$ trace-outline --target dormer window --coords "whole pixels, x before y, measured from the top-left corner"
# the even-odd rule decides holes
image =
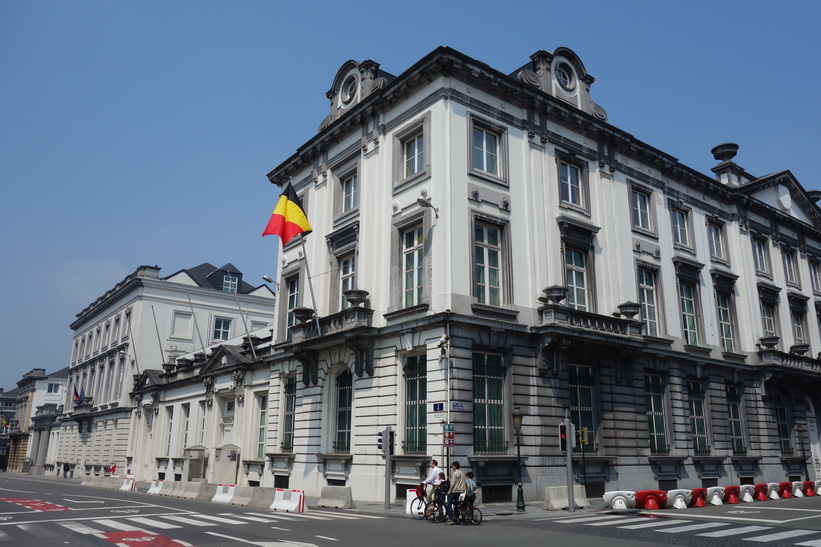
[[[238,277],[226,274],[223,278],[222,292],[236,293],[238,286]]]
[[[568,92],[572,92],[575,88],[576,84],[572,69],[566,63],[562,63],[557,67],[555,72],[557,81],[562,88],[563,89]]]

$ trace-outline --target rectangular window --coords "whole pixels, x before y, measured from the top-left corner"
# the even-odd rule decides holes
[[[793,309],[791,312],[791,321],[793,338],[794,344],[804,344],[806,341],[804,323],[805,325],[805,314],[798,310]]]
[[[734,352],[734,332],[733,317],[731,305],[731,296],[726,293],[716,293],[717,310],[720,340],[723,351],[728,352]]]
[[[633,189],[631,194],[632,224],[634,228],[646,231],[652,231],[650,211],[650,197],[647,193]]]
[[[286,319],[287,339],[291,338],[291,329],[297,322],[294,311],[299,305],[299,278],[296,276],[286,280],[285,282],[287,290],[287,315]]]
[[[799,285],[799,279],[797,271],[795,253],[783,250],[782,255],[785,277],[788,284]]]
[[[493,226],[477,223],[475,227],[475,252],[474,279],[474,291],[479,303],[495,306],[501,306],[501,249],[500,230]]]
[[[206,430],[206,426],[207,422],[206,419],[206,415],[207,407],[205,402],[200,402],[199,405],[200,427],[199,428],[199,439],[198,443],[203,446],[205,442]]]
[[[584,207],[582,182],[581,179],[581,170],[576,166],[563,161],[559,161],[560,171],[561,193],[561,201],[579,207]]]
[[[420,172],[424,169],[424,141],[422,131],[411,136],[403,141],[403,155],[404,177],[406,178],[414,175]]]
[[[776,325],[776,319],[775,306],[769,302],[761,301],[760,306],[763,330],[766,336],[777,336]]]
[[[222,292],[236,293],[238,286],[238,277],[230,275],[224,275],[223,279]]]
[[[655,272],[641,267],[638,271],[639,297],[641,308],[641,316],[645,326],[646,334],[652,336],[658,336],[658,324],[656,286]]]
[[[570,397],[570,416],[578,431],[582,428],[587,428],[588,445],[583,448],[586,453],[594,449],[592,445],[595,438],[595,424],[593,404],[592,377],[591,367],[571,365],[569,381]],[[576,451],[582,451],[583,446],[576,446]]]
[[[355,172],[343,178],[341,182],[342,190],[342,211],[347,212],[358,208],[358,184],[357,173]]]
[[[183,441],[182,445],[184,449],[189,446],[189,437],[190,415],[190,404],[184,404],[182,406],[184,422],[183,425]]]
[[[61,384],[57,383],[49,383],[47,387],[47,393],[59,393]]]
[[[223,318],[215,318],[214,322],[214,326],[212,340],[215,341],[224,341],[229,339],[230,335],[231,319]]]
[[[503,393],[505,372],[500,355],[473,353],[473,424],[474,428],[473,441],[473,448],[478,453],[504,453],[508,449],[505,439],[504,416],[505,418]]]
[[[404,452],[409,453],[425,454],[427,450],[427,364],[425,355],[408,356],[405,361],[405,413]]]
[[[673,209],[671,212],[673,235],[674,243],[680,245],[688,247],[691,246],[690,242],[688,222],[688,214],[686,211],[679,209]]]
[[[423,228],[420,224],[407,229],[402,233],[403,257],[403,299],[404,307],[411,307],[422,303],[423,291],[423,269],[424,249]]]
[[[586,311],[587,307],[586,258],[586,254],[577,250],[571,249],[566,249],[565,254],[566,278],[566,284],[568,291],[568,306],[578,310]]]
[[[709,454],[709,450],[707,432],[707,426],[705,412],[705,405],[703,388],[700,382],[692,381],[688,381],[689,404],[691,423],[691,429],[694,453],[698,455],[704,455]]]
[[[669,452],[666,440],[666,433],[664,403],[664,390],[662,385],[660,376],[651,374],[645,374],[644,378],[645,386],[645,397],[650,447],[651,454],[665,454]]]
[[[172,434],[173,426],[174,408],[172,407],[166,407],[166,420],[167,428],[166,451],[166,456],[171,456],[172,444]]]
[[[680,280],[679,285],[680,304],[683,330],[683,336],[685,344],[696,346],[699,342],[699,336],[697,324],[697,316],[696,289],[694,285]]]
[[[720,260],[726,260],[726,257],[724,245],[723,226],[711,222],[708,225],[708,234],[711,258]]]
[[[478,126],[474,126],[473,131],[473,141],[472,168],[496,176],[500,175],[499,168],[500,136],[497,132]]]
[[[792,454],[791,439],[791,429],[789,421],[789,416],[786,404],[782,396],[778,394],[775,399],[776,421],[781,454]]]
[[[351,420],[352,416],[352,375],[350,371],[346,370],[337,375],[336,380],[336,436],[333,445],[335,453],[350,453]]]
[[[746,453],[744,438],[744,432],[742,418],[742,403],[740,393],[738,388],[734,386],[727,386],[726,392],[728,407],[728,421],[730,437],[733,453],[737,455]]]
[[[264,459],[265,455],[267,424],[267,416],[268,398],[265,394],[256,396],[259,410],[257,438],[257,446],[256,453],[257,459]]]
[[[821,265],[817,262],[809,262],[810,275],[811,279],[812,288],[814,292],[821,292]]]
[[[356,257],[354,253],[341,258],[339,262],[340,274],[341,300],[341,309],[347,309],[350,305],[345,296],[345,291],[356,288]]]
[[[289,452],[293,451],[294,443],[295,419],[296,410],[295,406],[296,402],[296,394],[297,380],[295,376],[285,378],[284,393],[283,433],[281,447],[283,452]]]
[[[121,317],[117,316],[114,321],[114,324],[112,334],[112,343],[116,343],[120,340],[118,340],[120,323],[120,318]]]
[[[770,274],[769,257],[766,240],[759,238],[752,238],[752,247],[755,266],[757,273],[768,275]]]

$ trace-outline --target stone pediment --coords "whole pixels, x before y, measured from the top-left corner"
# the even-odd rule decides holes
[[[145,391],[150,390],[155,387],[164,385],[166,383],[162,376],[163,372],[159,370],[149,369],[139,375],[135,375],[135,383],[133,391]]]
[[[240,366],[252,363],[252,360],[247,358],[243,353],[242,347],[238,346],[221,345],[215,349],[212,353],[206,360],[201,370],[201,374],[218,371],[222,369],[231,369]]]
[[[765,176],[739,187],[739,191],[790,217],[815,226],[821,229],[821,214],[813,196],[804,189],[795,178],[789,170],[779,173]]]

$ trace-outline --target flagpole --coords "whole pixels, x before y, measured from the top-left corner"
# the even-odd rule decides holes
[[[314,315],[317,331],[318,336],[322,336],[322,334],[314,292],[308,263],[308,259],[307,254],[304,243],[305,239],[302,235],[300,235],[303,254],[305,261],[305,266],[309,289],[311,296],[313,305]]]

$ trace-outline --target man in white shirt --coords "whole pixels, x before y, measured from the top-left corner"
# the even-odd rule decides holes
[[[427,493],[428,499],[432,499],[434,491],[439,484],[440,479],[439,477],[441,470],[438,466],[438,462],[435,460],[431,460],[429,464],[430,472],[427,478],[423,482],[426,486]]]

